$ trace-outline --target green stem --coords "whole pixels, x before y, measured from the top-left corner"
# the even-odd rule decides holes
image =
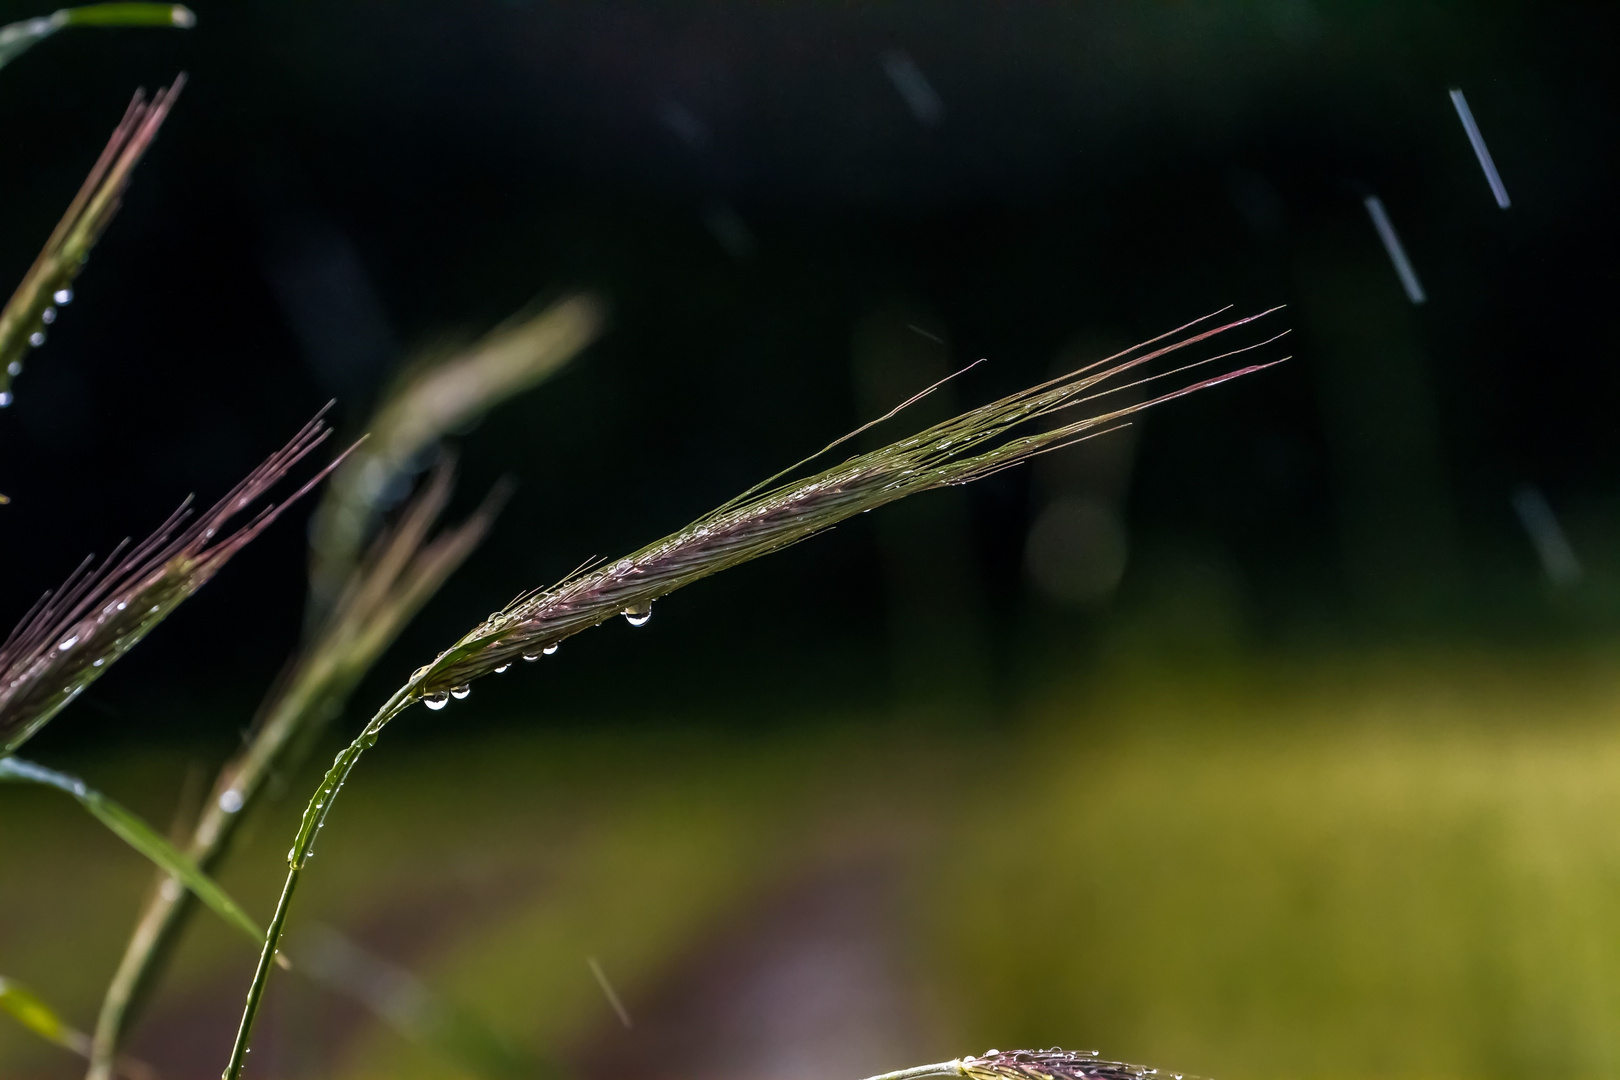
[[[265,942],[246,1000],[243,1015],[223,1080],[240,1080],[252,1031],[272,966],[275,961],[293,893],[302,870],[312,852],[316,836],[324,825],[336,796],[362,754],[374,744],[380,731],[387,723],[415,701],[414,681],[397,691],[379,711],[350,745],[338,754],[304,812],[294,843],[288,854],[289,870],[278,905],[266,932]]]
[[[56,14],[66,26],[116,26],[121,27],[154,26],[188,28],[195,24],[195,15],[185,5],[166,3],[132,2],[112,2],[64,9]]]
[[[911,1080],[922,1077],[942,1077],[966,1075],[959,1059],[949,1061],[919,1066],[870,1077],[866,1080]]]

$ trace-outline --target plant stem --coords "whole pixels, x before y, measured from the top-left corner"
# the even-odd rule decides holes
[[[364,751],[375,744],[379,732],[387,723],[415,701],[416,680],[412,679],[391,697],[350,745],[338,754],[304,812],[293,846],[288,853],[289,871],[275,912],[268,926],[264,946],[248,993],[240,1026],[227,1067],[223,1074],[224,1080],[239,1080],[244,1064],[252,1029],[275,958],[296,884],[338,792]]]
[[[866,1080],[911,1080],[922,1077],[940,1077],[965,1075],[959,1058],[945,1062],[923,1065],[870,1077]]]

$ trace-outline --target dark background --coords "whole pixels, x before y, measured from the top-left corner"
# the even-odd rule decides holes
[[[1093,357],[1231,303],[1240,313],[1287,303],[1290,364],[1156,412],[1139,426],[1122,503],[1131,557],[1117,592],[1081,608],[1043,598],[1023,570],[1025,534],[1045,498],[1041,473],[1022,469],[944,496],[887,535],[875,516],[672,597],[630,642],[620,624],[570,642],[556,664],[480,687],[474,724],[632,712],[651,701],[769,724],[746,704],[769,692],[787,706],[885,701],[950,675],[971,651],[973,714],[992,719],[1030,668],[1083,665],[1122,639],[1153,650],[1294,649],[1417,641],[1556,642],[1610,634],[1620,620],[1617,373],[1613,347],[1615,94],[1610,26],[1598,4],[1067,3],[1063,4],[202,3],[192,32],[70,32],[48,41],[0,73],[8,167],[0,175],[0,276],[20,279],[136,86],[191,80],[45,346],[32,355],[0,424],[1,609],[16,616],[87,554],[154,527],[188,491],[211,501],[334,396],[341,424],[357,431],[382,379],[422,349],[474,336],[531,300],[589,287],[613,305],[607,336],[552,381],[499,409],[461,439],[463,508],[506,473],[521,484],[494,535],[382,663],[357,710],[509,596],[669,531],[887,406],[862,400],[857,347],[872,318],[914,322],[949,342],[940,364],[990,358],[954,389],[961,407],[1046,377],[1061,356]],[[304,510],[262,537],[43,737],[41,754],[90,740],[232,739],[296,641],[302,605]],[[891,557],[943,530],[962,538],[937,590],[971,633],[931,654],[922,628],[938,614],[907,600]],[[1509,501],[1527,483],[1546,494],[1586,571],[1573,586],[1550,586]],[[1430,298],[1408,305],[1361,204],[1369,191],[1385,200]],[[1515,202],[1498,211],[1446,95],[1463,87]],[[915,117],[883,68],[894,49],[910,54],[945,106],[937,124]],[[913,629],[940,670],[905,673]]]

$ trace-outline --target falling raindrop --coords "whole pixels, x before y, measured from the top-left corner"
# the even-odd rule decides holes
[[[552,655],[556,653],[559,647],[559,643],[551,643],[542,650],[544,655]]]
[[[624,608],[622,613],[631,626],[638,627],[645,625],[650,619],[651,609],[651,602],[647,601],[629,605]]]
[[[70,649],[77,643],[79,639],[77,634],[72,634],[60,642],[58,646],[59,651],[66,651]]]
[[[48,325],[53,324],[57,316],[57,308],[49,306],[42,312],[41,316],[43,324]]]
[[[506,672],[511,666],[511,662],[509,661],[494,668],[494,672],[498,674]]]
[[[470,685],[463,684],[458,686],[452,687],[449,692],[450,696],[458,700],[465,700],[470,694]]]
[[[53,299],[57,305],[66,305],[72,302],[74,295],[71,288],[63,288],[55,291],[53,295]]]
[[[424,704],[430,709],[436,711],[444,708],[448,702],[450,696],[443,691],[438,691],[426,695],[423,699]]]
[[[42,346],[46,340],[46,334],[42,331],[35,331],[30,335],[28,340],[30,345],[36,347]]]

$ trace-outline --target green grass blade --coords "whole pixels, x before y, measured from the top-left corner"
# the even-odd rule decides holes
[[[9,1014],[25,1027],[49,1041],[83,1056],[88,1054],[90,1038],[68,1024],[52,1009],[31,991],[12,980],[0,975],[0,1010]]]
[[[191,28],[197,23],[195,13],[183,4],[125,2],[95,4],[65,9],[60,14],[65,16],[65,24],[69,26],[156,27]]]
[[[0,27],[0,68],[4,66],[40,42],[66,27],[72,26],[189,28],[195,25],[196,16],[187,6],[176,4],[152,3],[105,3],[59,10],[51,15],[23,20]]]
[[[52,787],[70,794],[116,835],[193,892],[198,899],[231,925],[239,929],[256,943],[263,943],[264,932],[223,889],[199,868],[193,860],[174,846],[137,815],[75,777],[11,756],[0,760],[0,781],[32,782]]]

